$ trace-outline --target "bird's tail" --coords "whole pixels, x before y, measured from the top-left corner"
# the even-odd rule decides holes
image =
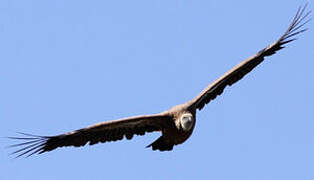
[[[159,137],[156,141],[155,141],[151,144],[145,147],[147,148],[152,147],[152,150],[168,151],[171,151],[173,148],[174,144],[166,142],[164,138],[164,136]]]

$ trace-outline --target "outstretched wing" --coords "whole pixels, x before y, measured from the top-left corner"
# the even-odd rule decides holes
[[[264,60],[264,57],[272,55],[284,47],[283,45],[296,40],[295,36],[307,30],[302,28],[310,19],[306,20],[306,19],[312,11],[305,13],[306,8],[307,4],[302,8],[301,6],[298,10],[292,22],[284,34],[276,41],[267,47],[258,52],[257,54],[245,60],[233,68],[211,84],[207,87],[196,97],[192,100],[188,102],[188,106],[192,108],[201,110],[204,106],[223,92],[224,88],[228,85],[230,86],[238,81],[242,78],[252,70]]]
[[[27,137],[10,137],[8,138],[19,140],[24,140],[25,142],[17,144],[12,145],[9,147],[19,147],[19,149],[11,154],[17,154],[17,158],[24,155],[29,156],[37,153],[40,154],[49,151],[53,150],[59,147],[69,146],[73,146],[77,147],[82,146],[89,142],[90,145],[112,141],[122,140],[124,136],[127,139],[132,139],[133,135],[143,135],[147,132],[160,131],[169,126],[171,126],[171,117],[166,114],[156,114],[152,115],[147,115],[137,116],[121,119],[105,122],[99,123],[88,127],[63,134],[55,136],[37,136],[24,133],[19,133]]]

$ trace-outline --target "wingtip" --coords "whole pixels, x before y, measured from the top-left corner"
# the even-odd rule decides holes
[[[27,137],[13,137],[15,136],[7,137],[8,138],[14,140],[21,141],[25,141],[20,143],[19,143],[8,146],[5,148],[17,148],[15,151],[9,154],[11,156],[16,155],[14,158],[14,159],[19,158],[23,156],[25,157],[29,157],[33,155],[42,151],[43,151],[43,147],[44,147],[46,143],[49,138],[45,136],[41,136],[25,133],[21,132],[17,132],[17,133]]]
[[[313,18],[309,17],[312,12],[312,10],[306,11],[308,4],[309,3],[305,3],[304,5],[299,6],[299,7],[296,14],[293,19],[290,25],[284,34],[279,38],[277,42],[278,42],[280,46],[284,44],[286,44],[293,41],[297,39],[296,36],[308,30],[308,28],[303,28],[305,24],[306,24],[312,20],[312,19]]]

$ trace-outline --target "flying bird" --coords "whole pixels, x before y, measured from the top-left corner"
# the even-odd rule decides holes
[[[245,60],[233,68],[208,86],[198,95],[193,99],[183,104],[177,105],[166,111],[156,114],[136,116],[99,123],[91,126],[55,136],[38,136],[24,133],[20,133],[23,137],[9,137],[10,139],[23,140],[22,143],[11,145],[10,147],[20,148],[11,154],[17,154],[17,157],[24,156],[30,156],[34,154],[39,154],[50,151],[60,147],[71,146],[80,147],[88,143],[91,145],[99,143],[122,140],[124,137],[129,140],[135,135],[143,135],[148,132],[161,132],[161,136],[156,140],[147,146],[153,150],[166,151],[171,151],[175,145],[183,144],[191,135],[195,126],[196,120],[196,114],[197,110],[201,110],[204,106],[213,100],[224,91],[225,87],[233,85],[251,71],[263,61],[265,57],[275,54],[279,50],[283,48],[285,44],[289,43],[296,40],[295,36],[306,31],[303,27],[310,19],[307,18],[312,11],[305,12],[307,5],[297,9],[297,12],[286,32],[277,40],[254,55]]]

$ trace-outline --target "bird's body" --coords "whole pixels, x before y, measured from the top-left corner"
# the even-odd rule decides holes
[[[188,103],[182,104],[173,107],[164,113],[165,113],[170,117],[173,124],[170,128],[166,128],[162,131],[162,135],[161,137],[164,142],[169,144],[170,147],[172,143],[172,146],[170,150],[172,150],[173,145],[176,145],[181,144],[187,140],[191,135],[194,129],[196,121],[196,111],[194,110],[191,111],[188,107]],[[191,123],[189,128],[185,129],[182,123],[181,122],[181,118],[185,116],[191,116]],[[155,142],[151,144],[154,151],[156,149],[163,150],[163,148],[160,149],[156,142],[159,140],[156,140]]]
[[[194,129],[196,122],[196,116],[197,110],[201,110],[208,103],[222,93],[226,86],[230,86],[239,80],[264,61],[264,57],[272,55],[277,51],[285,47],[283,45],[295,40],[295,36],[305,31],[307,29],[300,29],[309,21],[305,19],[312,11],[305,13],[306,5],[302,8],[299,8],[295,17],[285,33],[276,41],[249,58],[240,63],[208,86],[198,95],[193,99],[183,104],[175,106],[166,111],[156,114],[137,116],[99,123],[85,128],[80,129],[63,134],[54,136],[38,136],[20,133],[28,137],[11,137],[12,139],[27,140],[23,143],[12,145],[12,147],[23,147],[13,153],[19,153],[18,156],[27,155],[29,156],[36,153],[41,153],[53,150],[60,147],[69,146],[79,147],[89,143],[90,145],[112,141],[122,140],[123,138],[130,139],[135,135],[143,135],[147,132],[152,132],[157,131],[163,133],[158,139],[148,146],[154,150],[167,151],[172,150],[175,145],[181,144],[187,140],[191,135]]]

